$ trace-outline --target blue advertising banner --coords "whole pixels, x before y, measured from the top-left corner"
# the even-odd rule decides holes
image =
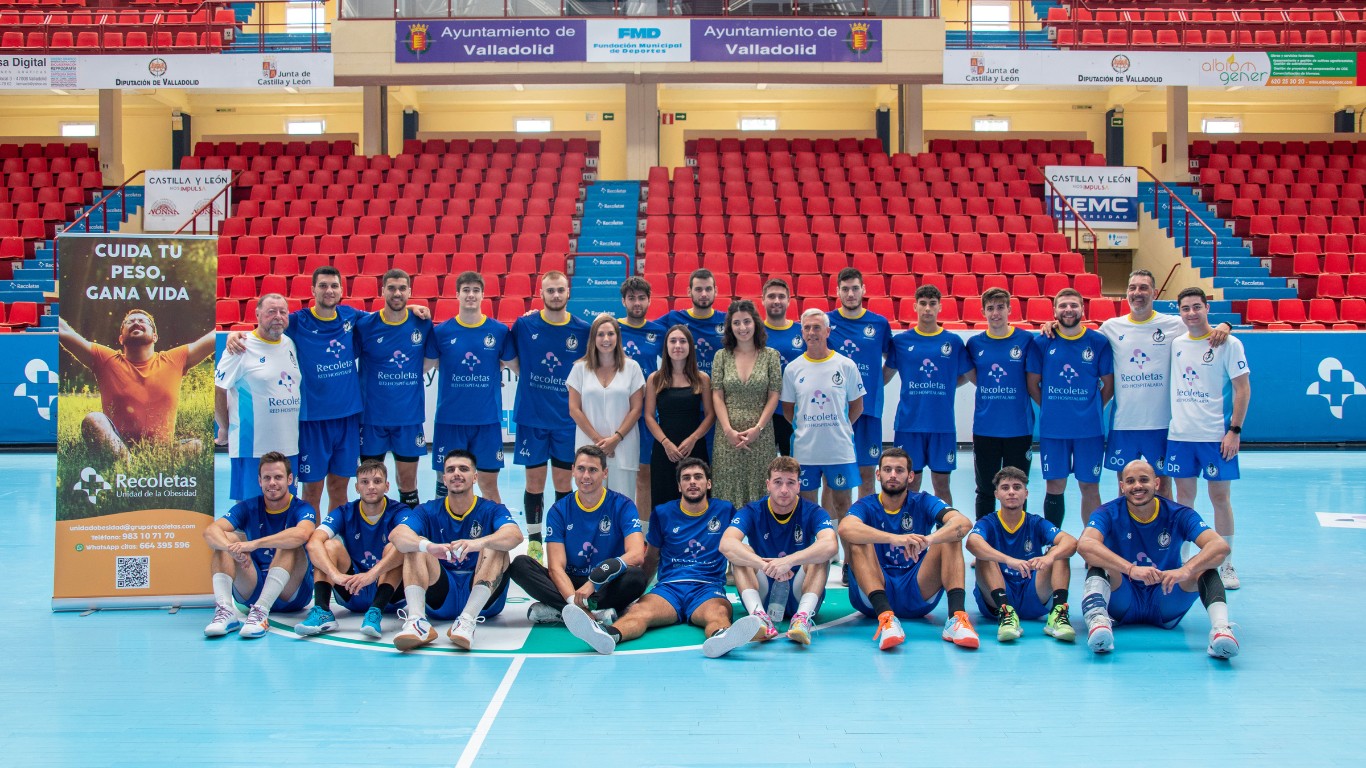
[[[797,62],[882,62],[882,33],[880,20],[853,19],[800,20],[760,19],[693,19],[691,31],[691,61],[736,62],[770,61]]]
[[[55,443],[57,438],[58,350],[57,336],[51,333],[35,334],[7,334],[0,341],[0,394],[10,399],[2,408],[7,417],[0,420],[0,443]]]
[[[1108,229],[1138,229],[1138,193],[1137,171],[1134,167],[1054,166],[1046,166],[1044,174],[1084,220],[1099,228]],[[1045,194],[1049,198],[1052,217],[1070,223],[1074,217],[1060,198],[1052,194],[1052,189],[1046,189]]]
[[[494,19],[473,19],[469,20],[432,20],[396,22],[396,62],[405,63],[430,62],[543,62],[584,61],[586,57],[585,21],[580,19],[516,20]]]

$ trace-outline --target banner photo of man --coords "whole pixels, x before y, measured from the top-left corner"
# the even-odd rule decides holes
[[[61,267],[58,365],[56,539],[53,609],[209,604],[212,600],[207,567],[210,555],[201,531],[213,521],[213,446],[216,238],[103,234],[61,236],[56,243]]]

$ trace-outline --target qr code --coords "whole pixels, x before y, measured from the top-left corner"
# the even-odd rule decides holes
[[[150,556],[118,556],[116,560],[116,589],[139,589],[150,588]]]

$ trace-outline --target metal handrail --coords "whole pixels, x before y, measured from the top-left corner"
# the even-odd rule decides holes
[[[1205,229],[1210,233],[1213,243],[1213,276],[1217,278],[1218,258],[1218,235],[1208,224],[1183,201],[1176,194],[1171,188],[1157,178],[1151,171],[1141,166],[1135,166],[1138,170],[1149,176],[1154,181],[1154,199],[1153,214],[1156,220],[1158,215],[1157,210],[1159,203],[1159,190],[1166,190],[1171,201],[1179,203],[1185,211],[1184,246],[1185,256],[1190,257],[1190,248],[1189,237],[1190,227],[1189,223],[1192,216]],[[1169,206],[1168,214],[1169,220],[1167,228],[1169,232],[1174,228],[1174,208]]]
[[[1073,218],[1073,246],[1079,250],[1080,245],[1078,224],[1084,227],[1092,235],[1093,249],[1093,269],[1096,276],[1100,274],[1099,267],[1098,250],[1099,240],[1094,230],[1085,221],[1071,204],[1067,197],[1061,193],[1045,174],[1044,180],[1054,195],[1061,199],[1066,209],[1072,212]],[[1062,227],[1065,236],[1066,223],[1064,220]],[[1052,208],[1050,204],[1050,217],[1052,214]]]
[[[181,234],[187,227],[191,227],[191,235],[197,235],[197,219],[207,210],[209,215],[208,234],[215,234],[213,204],[221,196],[223,196],[236,185],[234,184],[245,171],[238,170],[232,177],[228,183],[202,206],[194,211],[189,220],[178,228],[173,234]],[[229,218],[228,206],[230,201],[225,206],[223,219]]]
[[[121,207],[120,220],[127,214],[126,203],[126,187],[137,178],[145,173],[145,170],[140,170],[116,188],[107,193],[93,204],[83,213],[60,231],[57,236],[68,233],[79,223],[87,219],[96,208],[100,208],[103,214],[104,232],[109,232],[108,221],[108,210],[107,201],[116,194],[120,194]]]

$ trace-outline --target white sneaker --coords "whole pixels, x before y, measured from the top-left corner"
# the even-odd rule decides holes
[[[269,630],[268,613],[266,609],[253,605],[249,610],[247,618],[239,630],[239,637],[247,639],[257,639],[265,636]]]
[[[240,629],[242,624],[234,607],[216,604],[212,620],[204,629],[205,637],[219,637]]]
[[[1102,612],[1087,616],[1088,644],[1093,652],[1098,654],[1111,652],[1114,648],[1113,635],[1113,624],[1108,614]]]
[[[746,615],[727,628],[719,631],[704,641],[703,648],[704,655],[709,658],[718,658],[750,642],[764,627],[764,622],[755,615]]]
[[[1227,590],[1236,590],[1240,588],[1240,583],[1236,569],[1230,562],[1225,562],[1219,567],[1218,572],[1224,587]]]
[[[1239,644],[1234,634],[1232,625],[1224,625],[1211,628],[1207,652],[1211,657],[1221,659],[1231,659],[1239,654]]]
[[[469,617],[462,614],[451,627],[447,633],[450,640],[458,647],[464,650],[471,650],[473,638],[477,624],[485,621],[483,616]]]
[[[574,636],[588,644],[599,654],[608,655],[614,651],[616,643],[615,639],[611,634],[606,632],[595,618],[572,603],[567,605],[561,613],[566,627]]]
[[[561,612],[546,604],[541,602],[534,602],[529,606],[527,616],[532,624],[559,624],[564,623]]]
[[[618,617],[616,610],[611,608],[597,610],[590,612],[594,619],[604,626],[609,626],[613,624]]]
[[[405,622],[403,628],[394,638],[393,642],[395,647],[400,651],[407,651],[431,642],[436,639],[437,633],[425,617],[417,617],[409,618],[405,611],[399,609],[398,616]]]

